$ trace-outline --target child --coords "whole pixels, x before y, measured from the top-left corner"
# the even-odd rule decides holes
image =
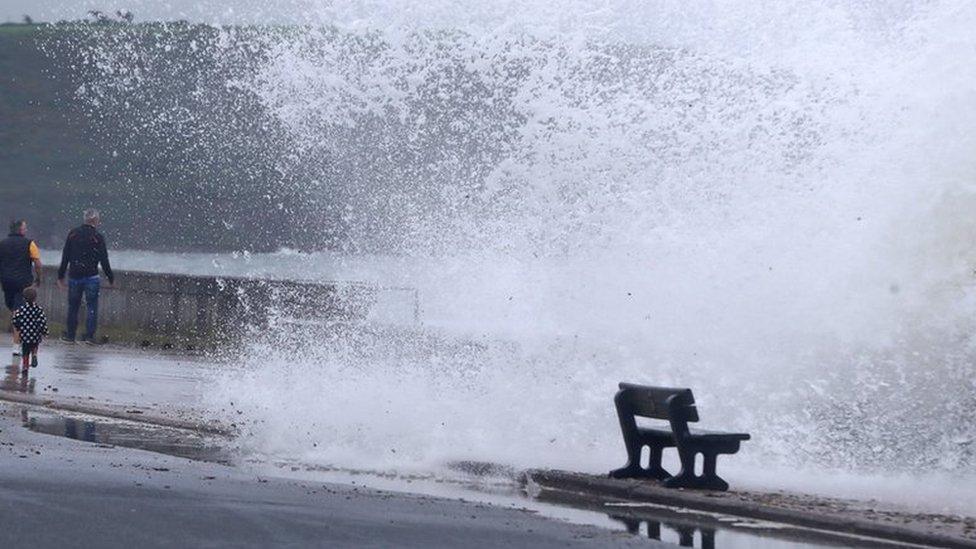
[[[33,286],[23,289],[23,295],[25,302],[14,314],[12,320],[20,335],[22,346],[22,373],[26,375],[30,366],[37,367],[38,363],[37,354],[39,345],[43,337],[48,334],[48,328],[43,309],[36,304],[37,292]]]

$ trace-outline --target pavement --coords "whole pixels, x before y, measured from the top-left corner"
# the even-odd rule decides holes
[[[39,434],[22,428],[14,417],[8,413],[0,417],[0,547],[14,548],[115,547],[524,547],[598,547],[665,546],[614,531],[548,519],[523,510],[493,506],[469,501],[380,491],[357,487],[257,476],[232,467],[164,455],[156,453]]]
[[[198,395],[218,365],[202,357],[114,346],[93,347],[49,341],[40,350],[41,365],[23,377],[13,359],[0,369],[0,534],[1,547],[371,547],[501,547],[508,546],[563,547],[649,546],[623,529],[610,529],[552,519],[523,508],[485,504],[465,499],[378,490],[355,485],[295,479],[228,465],[219,443],[232,430],[207,420]],[[0,338],[0,350],[9,347],[9,338]]]
[[[85,399],[105,403],[125,404],[159,408],[177,406],[183,409],[200,409],[200,385],[211,377],[219,365],[202,357],[171,352],[137,349],[111,345],[91,346],[83,344],[66,344],[52,338],[42,344],[39,354],[40,365],[24,378],[16,368],[6,368],[0,384],[0,390],[40,396]],[[0,357],[12,357],[6,350],[11,347],[9,336],[0,336]],[[15,359],[5,358],[0,364],[13,364]]]
[[[0,369],[0,547],[131,546],[170,546],[174,544],[205,547],[288,546],[502,546],[630,546],[639,540],[628,532],[642,534],[641,546],[656,545],[655,539],[669,539],[682,545],[697,534],[705,547],[719,542],[722,547],[885,545],[883,540],[941,547],[976,547],[976,518],[906,513],[880,504],[821,498],[805,494],[736,491],[714,493],[667,490],[643,482],[607,479],[601,476],[545,470],[523,472],[524,488],[534,497],[524,504],[498,503],[482,494],[445,495],[440,489],[421,495],[417,484],[372,482],[373,489],[351,485],[349,478],[271,467],[229,467],[233,426],[214,423],[201,402],[202,388],[222,366],[201,356],[114,346],[93,347],[50,342],[42,350],[41,365],[25,378],[14,364]],[[544,510],[536,501],[586,510],[602,520]],[[369,477],[369,472],[351,472],[357,478]],[[0,337],[0,351],[10,342]]]

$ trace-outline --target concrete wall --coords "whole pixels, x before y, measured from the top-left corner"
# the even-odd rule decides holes
[[[116,271],[116,286],[110,289],[104,279],[100,295],[99,334],[115,341],[120,340],[139,343],[166,343],[221,342],[241,337],[250,328],[261,328],[272,315],[311,320],[352,320],[365,318],[375,300],[376,288],[353,283],[325,284],[223,277],[178,275],[130,271]],[[61,336],[67,313],[67,293],[56,286],[56,268],[44,267],[44,283],[39,289],[39,302],[45,311],[54,337]],[[85,307],[83,303],[79,319],[79,338],[83,335]],[[8,317],[4,316],[3,325],[8,326]]]

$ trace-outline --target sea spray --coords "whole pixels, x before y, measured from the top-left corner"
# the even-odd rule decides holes
[[[216,408],[232,400],[249,424],[243,447],[262,454],[350,467],[424,468],[463,458],[600,471],[619,465],[622,452],[609,399],[618,380],[692,386],[708,424],[753,432],[737,462],[818,472],[826,468],[889,473],[922,469],[972,475],[974,426],[972,283],[973,124],[974,68],[960,61],[973,53],[974,8],[950,1],[897,9],[840,3],[717,5],[567,3],[475,9],[456,3],[400,3],[388,7],[344,2],[304,16],[307,26],[261,33],[259,63],[225,83],[258,102],[275,127],[275,177],[302,202],[301,231],[329,227],[328,251],[309,254],[306,272],[341,272],[352,263],[359,279],[419,289],[421,323],[380,330],[358,325],[322,329],[281,321],[254,339],[239,356],[245,368],[228,374],[213,396]],[[109,55],[115,46],[95,41],[92,55]],[[102,71],[95,80],[120,78]]]

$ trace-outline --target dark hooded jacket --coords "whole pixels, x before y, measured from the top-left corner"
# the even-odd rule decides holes
[[[70,231],[65,243],[58,273],[58,280],[64,279],[66,272],[71,279],[79,279],[92,277],[98,275],[98,267],[100,263],[109,283],[114,282],[114,276],[109,262],[105,238],[91,225],[85,224]]]

